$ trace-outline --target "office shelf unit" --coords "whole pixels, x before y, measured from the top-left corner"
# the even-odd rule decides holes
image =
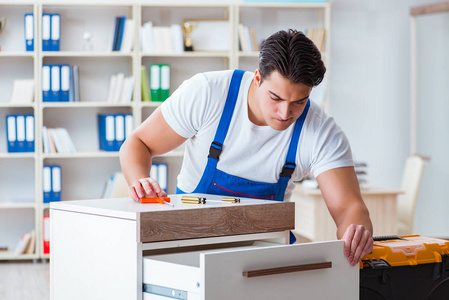
[[[329,70],[330,3],[291,3],[285,4],[252,3],[220,4],[198,3],[137,4],[127,3],[119,4],[97,3],[90,4],[62,3],[41,3],[11,4],[0,4],[0,17],[7,17],[7,26],[0,38],[0,105],[0,121],[3,125],[7,114],[35,114],[35,153],[7,153],[6,130],[0,129],[0,247],[5,246],[12,251],[23,233],[34,229],[36,233],[36,254],[15,256],[10,252],[0,251],[0,260],[49,258],[43,252],[43,216],[48,214],[49,205],[43,203],[42,170],[44,165],[60,165],[62,169],[61,201],[100,198],[108,178],[120,169],[118,153],[99,151],[98,138],[97,114],[128,113],[133,115],[135,127],[153,113],[161,103],[155,102],[143,102],[141,92],[141,65],[149,66],[154,63],[169,64],[171,68],[170,94],[186,79],[200,72],[238,68],[252,71],[258,67],[258,52],[243,52],[239,50],[239,22],[254,29],[259,43],[276,30],[291,28],[302,30],[310,28],[326,29],[326,46],[322,54]],[[226,19],[229,25],[229,48],[225,51],[196,51],[177,54],[167,53],[156,54],[142,52],[141,45],[140,27],[151,20],[154,26],[169,26],[173,24],[182,24],[185,19]],[[66,64],[79,66],[80,102],[42,102],[42,68],[43,64]],[[71,154],[57,153],[47,154],[43,152],[42,127],[66,127],[78,152]],[[133,96],[131,103],[110,103],[106,101],[110,77],[120,72],[135,78]],[[116,16],[124,16],[135,21],[133,51],[127,52],[111,51]],[[56,13],[61,15],[60,51],[42,51],[42,17],[43,13]],[[29,104],[9,104],[14,79],[35,79],[34,102]],[[168,193],[174,193],[176,186],[176,178],[182,163],[183,153],[182,148],[153,159],[156,163],[164,162],[168,164]],[[26,13],[34,13],[34,51],[25,53],[24,28],[24,17]],[[83,37],[87,31],[92,38],[89,45]]]

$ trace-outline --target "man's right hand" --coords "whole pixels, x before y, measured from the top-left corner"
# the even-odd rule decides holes
[[[150,177],[142,178],[134,182],[128,189],[129,194],[131,198],[138,202],[141,199],[139,198],[165,197],[167,196],[166,191],[162,190],[158,182],[154,179]]]

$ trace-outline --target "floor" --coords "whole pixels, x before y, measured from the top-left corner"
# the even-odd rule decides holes
[[[29,261],[19,262],[18,261],[10,262],[0,262],[0,299],[5,300],[46,300],[50,299],[49,280],[50,282],[49,263],[47,262],[38,262],[34,263]]]

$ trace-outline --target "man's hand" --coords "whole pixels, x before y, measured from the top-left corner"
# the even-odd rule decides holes
[[[142,178],[134,182],[128,189],[129,194],[134,200],[138,202],[140,198],[147,197],[147,198],[158,197],[166,197],[167,195],[164,190],[162,190],[160,186],[156,180],[150,177]]]
[[[344,241],[344,254],[352,266],[356,265],[360,261],[362,257],[371,252],[373,248],[373,240],[371,234],[364,226],[360,225],[351,224],[346,230],[342,238]]]

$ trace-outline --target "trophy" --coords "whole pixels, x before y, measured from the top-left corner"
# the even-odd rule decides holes
[[[187,51],[191,51],[195,50],[193,48],[191,36],[194,27],[195,27],[192,23],[186,22],[183,23],[184,38],[185,36],[184,43],[184,50]]]
[[[6,25],[6,19],[7,18],[3,17],[0,20],[0,34],[2,33]],[[0,52],[1,50],[1,44],[0,46]]]

